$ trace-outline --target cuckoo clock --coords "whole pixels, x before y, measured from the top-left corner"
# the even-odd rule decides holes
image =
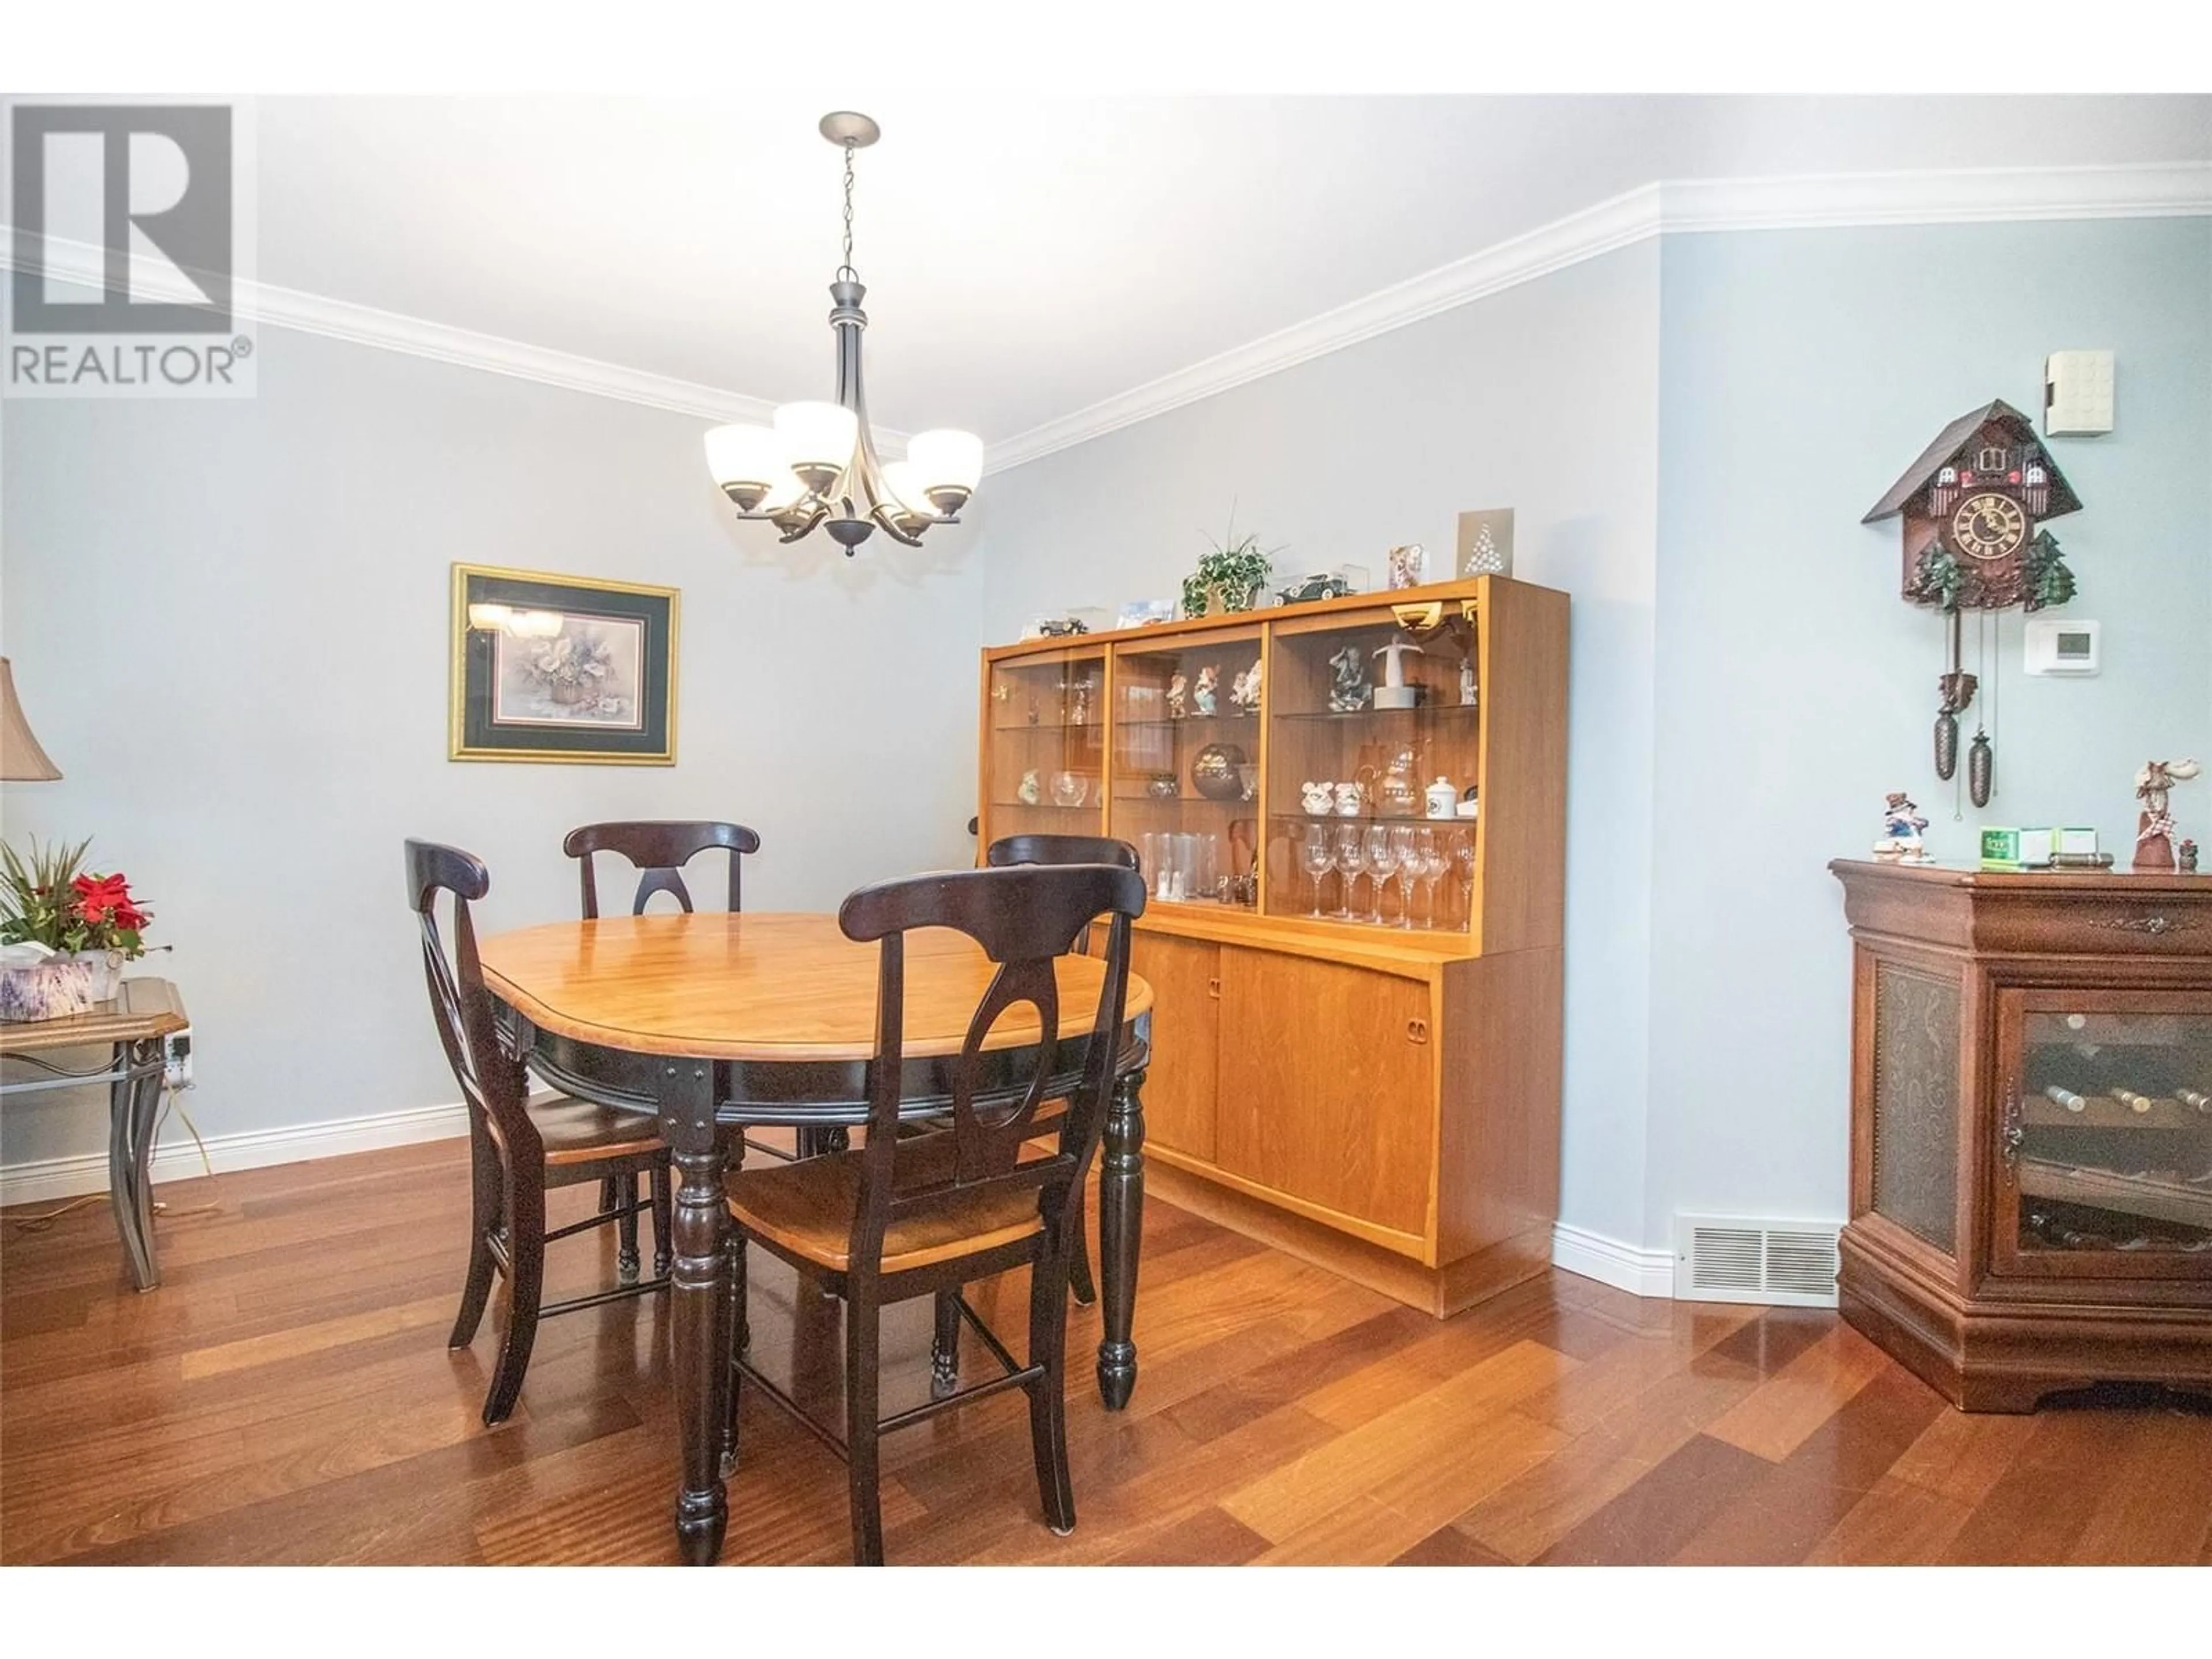
[[[1972,702],[1978,676],[1961,672],[1961,611],[1992,612],[2019,606],[2032,611],[2072,599],[2075,584],[2045,521],[2080,509],[2081,503],[2041,445],[2029,417],[1998,400],[1962,416],[1945,428],[1862,521],[1868,523],[1902,514],[1903,598],[1948,615],[1950,670],[1942,677],[1935,738],[1936,771],[1946,781],[1954,775],[1958,751],[1956,717]],[[1993,786],[1993,758],[1986,730],[1978,732],[1969,756],[1969,790],[1976,806],[1986,805]]]

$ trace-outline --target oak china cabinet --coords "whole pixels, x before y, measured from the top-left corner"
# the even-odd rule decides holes
[[[1154,989],[1153,1058],[1144,1090],[1148,1184],[1161,1195],[1441,1316],[1541,1272],[1548,1260],[1558,1193],[1568,600],[1562,592],[1492,577],[993,648],[982,654],[980,843],[1018,832],[1111,835],[1139,848],[1151,896],[1132,964]]]
[[[1850,1219],[1841,1238],[1840,1304],[1845,1316],[1966,1410],[2027,1411],[2046,1393],[2103,1381],[2142,1381],[2212,1390],[2212,876],[1995,872],[1837,860],[1856,949]]]

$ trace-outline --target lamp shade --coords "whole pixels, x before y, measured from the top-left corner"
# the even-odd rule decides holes
[[[16,781],[60,780],[62,774],[42,749],[26,719],[17,698],[9,660],[0,657],[0,780]]]
[[[751,424],[731,424],[715,428],[705,434],[704,443],[709,470],[716,484],[738,505],[740,511],[751,511],[768,495],[777,480],[789,475],[784,444],[776,433],[768,427]]]
[[[933,429],[915,434],[908,441],[907,460],[919,477],[932,503],[942,515],[951,516],[966,501],[980,480],[983,459],[982,441],[972,434],[954,429]]]
[[[791,470],[816,490],[826,489],[853,459],[859,432],[855,411],[835,403],[811,401],[782,404],[775,411],[775,433],[781,441]]]

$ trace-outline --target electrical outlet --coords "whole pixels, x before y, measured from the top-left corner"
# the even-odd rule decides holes
[[[190,1089],[192,1085],[192,1033],[189,1027],[162,1038],[166,1085],[172,1090]]]

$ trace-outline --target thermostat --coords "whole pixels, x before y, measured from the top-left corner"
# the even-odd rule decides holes
[[[2100,625],[2097,622],[2067,619],[2030,619],[2024,624],[2025,672],[2039,676],[2094,676],[2100,672]]]
[[[2045,373],[2045,429],[2046,435],[2089,435],[2112,432],[2114,423],[2114,356],[2110,350],[2064,350],[2048,355]]]

